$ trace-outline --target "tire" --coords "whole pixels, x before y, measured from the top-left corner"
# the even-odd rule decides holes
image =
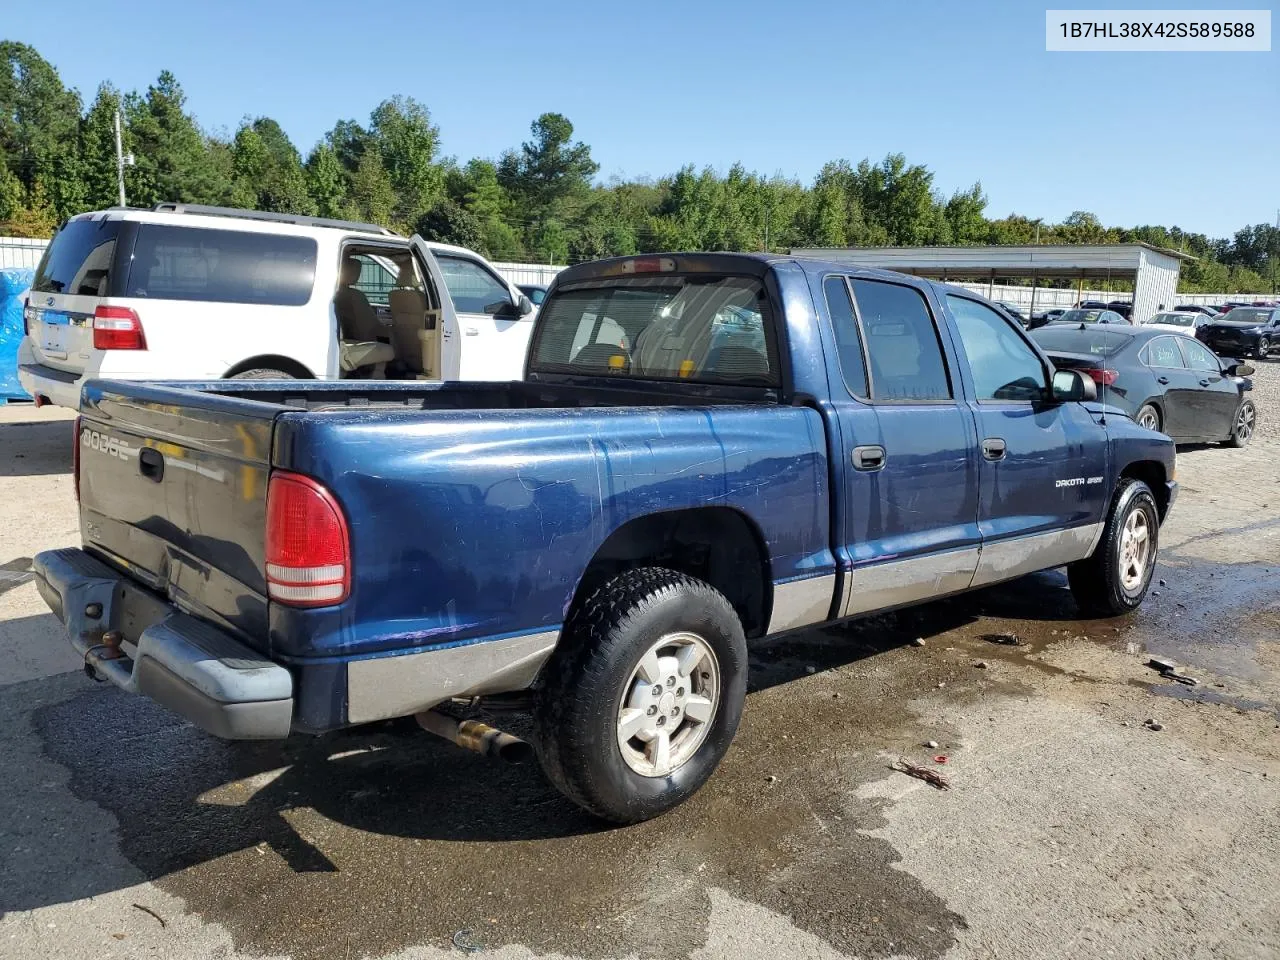
[[[1122,480],[1113,499],[1100,542],[1091,557],[1068,566],[1068,579],[1071,591],[1082,612],[1092,616],[1116,616],[1130,612],[1139,606],[1148,591],[1157,560],[1159,533],[1159,513],[1151,490],[1144,482],[1130,477]],[[1146,551],[1141,558],[1141,567],[1136,576],[1121,574],[1122,557],[1128,557],[1132,541],[1125,534],[1138,525],[1146,529]]]
[[[297,379],[294,375],[272,368],[255,368],[242,371],[227,378],[237,380],[263,380],[286,379],[290,380]]]
[[[715,771],[735,735],[746,696],[747,650],[740,620],[728,601],[707,583],[660,566],[629,570],[599,588],[571,615],[556,651],[543,672],[534,704],[534,741],[546,776],[568,798],[599,818],[621,824],[640,822],[670,810],[695,793]],[[688,640],[690,672],[665,653],[650,661],[645,654],[674,637],[696,639],[705,651],[696,662],[697,644]],[[673,722],[668,735],[667,767],[659,769],[661,731],[655,724],[670,721],[682,704],[690,709]],[[711,702],[698,704],[708,720],[694,721],[694,698]],[[643,728],[624,743],[622,724]]]
[[[1152,404],[1144,404],[1138,411],[1134,419],[1139,425],[1153,430],[1160,431],[1162,426],[1162,420],[1159,409]]]
[[[1237,411],[1231,427],[1231,433],[1227,441],[1227,445],[1234,448],[1242,448],[1248,445],[1256,429],[1257,419],[1256,408],[1252,400],[1244,399]]]
[[[1270,343],[1266,337],[1261,337],[1255,351],[1255,358],[1260,361],[1268,358],[1270,351]]]

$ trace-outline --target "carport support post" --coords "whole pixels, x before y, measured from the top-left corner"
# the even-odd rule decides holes
[[[1032,320],[1034,316],[1034,310],[1036,298],[1036,292],[1038,280],[1038,274],[1033,273],[1033,284],[1031,294],[1031,301],[1028,313],[1028,321]]]
[[[994,271],[991,271],[989,276],[988,291],[987,295],[988,299],[993,299]]]

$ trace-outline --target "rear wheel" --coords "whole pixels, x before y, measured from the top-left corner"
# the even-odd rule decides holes
[[[1153,495],[1148,485],[1138,479],[1128,478],[1122,480],[1104,527],[1102,537],[1092,556],[1068,566],[1068,579],[1072,593],[1084,613],[1096,616],[1113,616],[1127,613],[1140,605],[1149,588],[1158,553],[1159,515]]]
[[[1251,440],[1256,428],[1257,419],[1256,408],[1252,400],[1245,399],[1241,404],[1237,412],[1227,444],[1232,447],[1239,448],[1246,446]]]
[[[696,792],[714,772],[735,734],[745,698],[747,671],[746,647],[740,620],[726,599],[705,582],[665,568],[647,567],[625,572],[597,590],[571,617],[552,660],[547,665],[534,707],[535,741],[545,774],[569,799],[601,818],[623,824],[643,821],[669,810]]]
[[[1145,428],[1157,431],[1161,430],[1161,419],[1159,411],[1153,404],[1144,404],[1139,410],[1135,418],[1136,422],[1141,426]]]
[[[297,379],[293,375],[275,368],[253,368],[233,375],[227,379],[244,380]]]

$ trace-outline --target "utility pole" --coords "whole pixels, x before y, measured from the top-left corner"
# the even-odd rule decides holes
[[[764,239],[765,253],[770,252],[769,234],[770,224],[770,216],[771,210],[770,205],[766,203],[764,209]]]
[[[127,206],[124,180],[124,170],[126,166],[132,166],[135,162],[133,154],[124,154],[122,143],[122,123],[120,110],[117,108],[114,119],[114,126],[119,203],[121,207]]]

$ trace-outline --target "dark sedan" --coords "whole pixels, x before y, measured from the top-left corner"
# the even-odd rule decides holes
[[[1080,369],[1099,384],[1099,401],[1123,410],[1139,424],[1165,433],[1178,442],[1224,442],[1237,447],[1246,445],[1253,436],[1257,417],[1255,405],[1245,394],[1252,389],[1252,367],[1222,360],[1189,336],[1125,325],[1095,325],[1082,328],[1057,325],[1037,330],[1031,335],[1059,369]]]
[[[1233,357],[1250,356],[1260,360],[1265,358],[1272,352],[1280,349],[1280,308],[1268,307],[1237,307],[1197,329],[1196,337],[1221,356]]]

